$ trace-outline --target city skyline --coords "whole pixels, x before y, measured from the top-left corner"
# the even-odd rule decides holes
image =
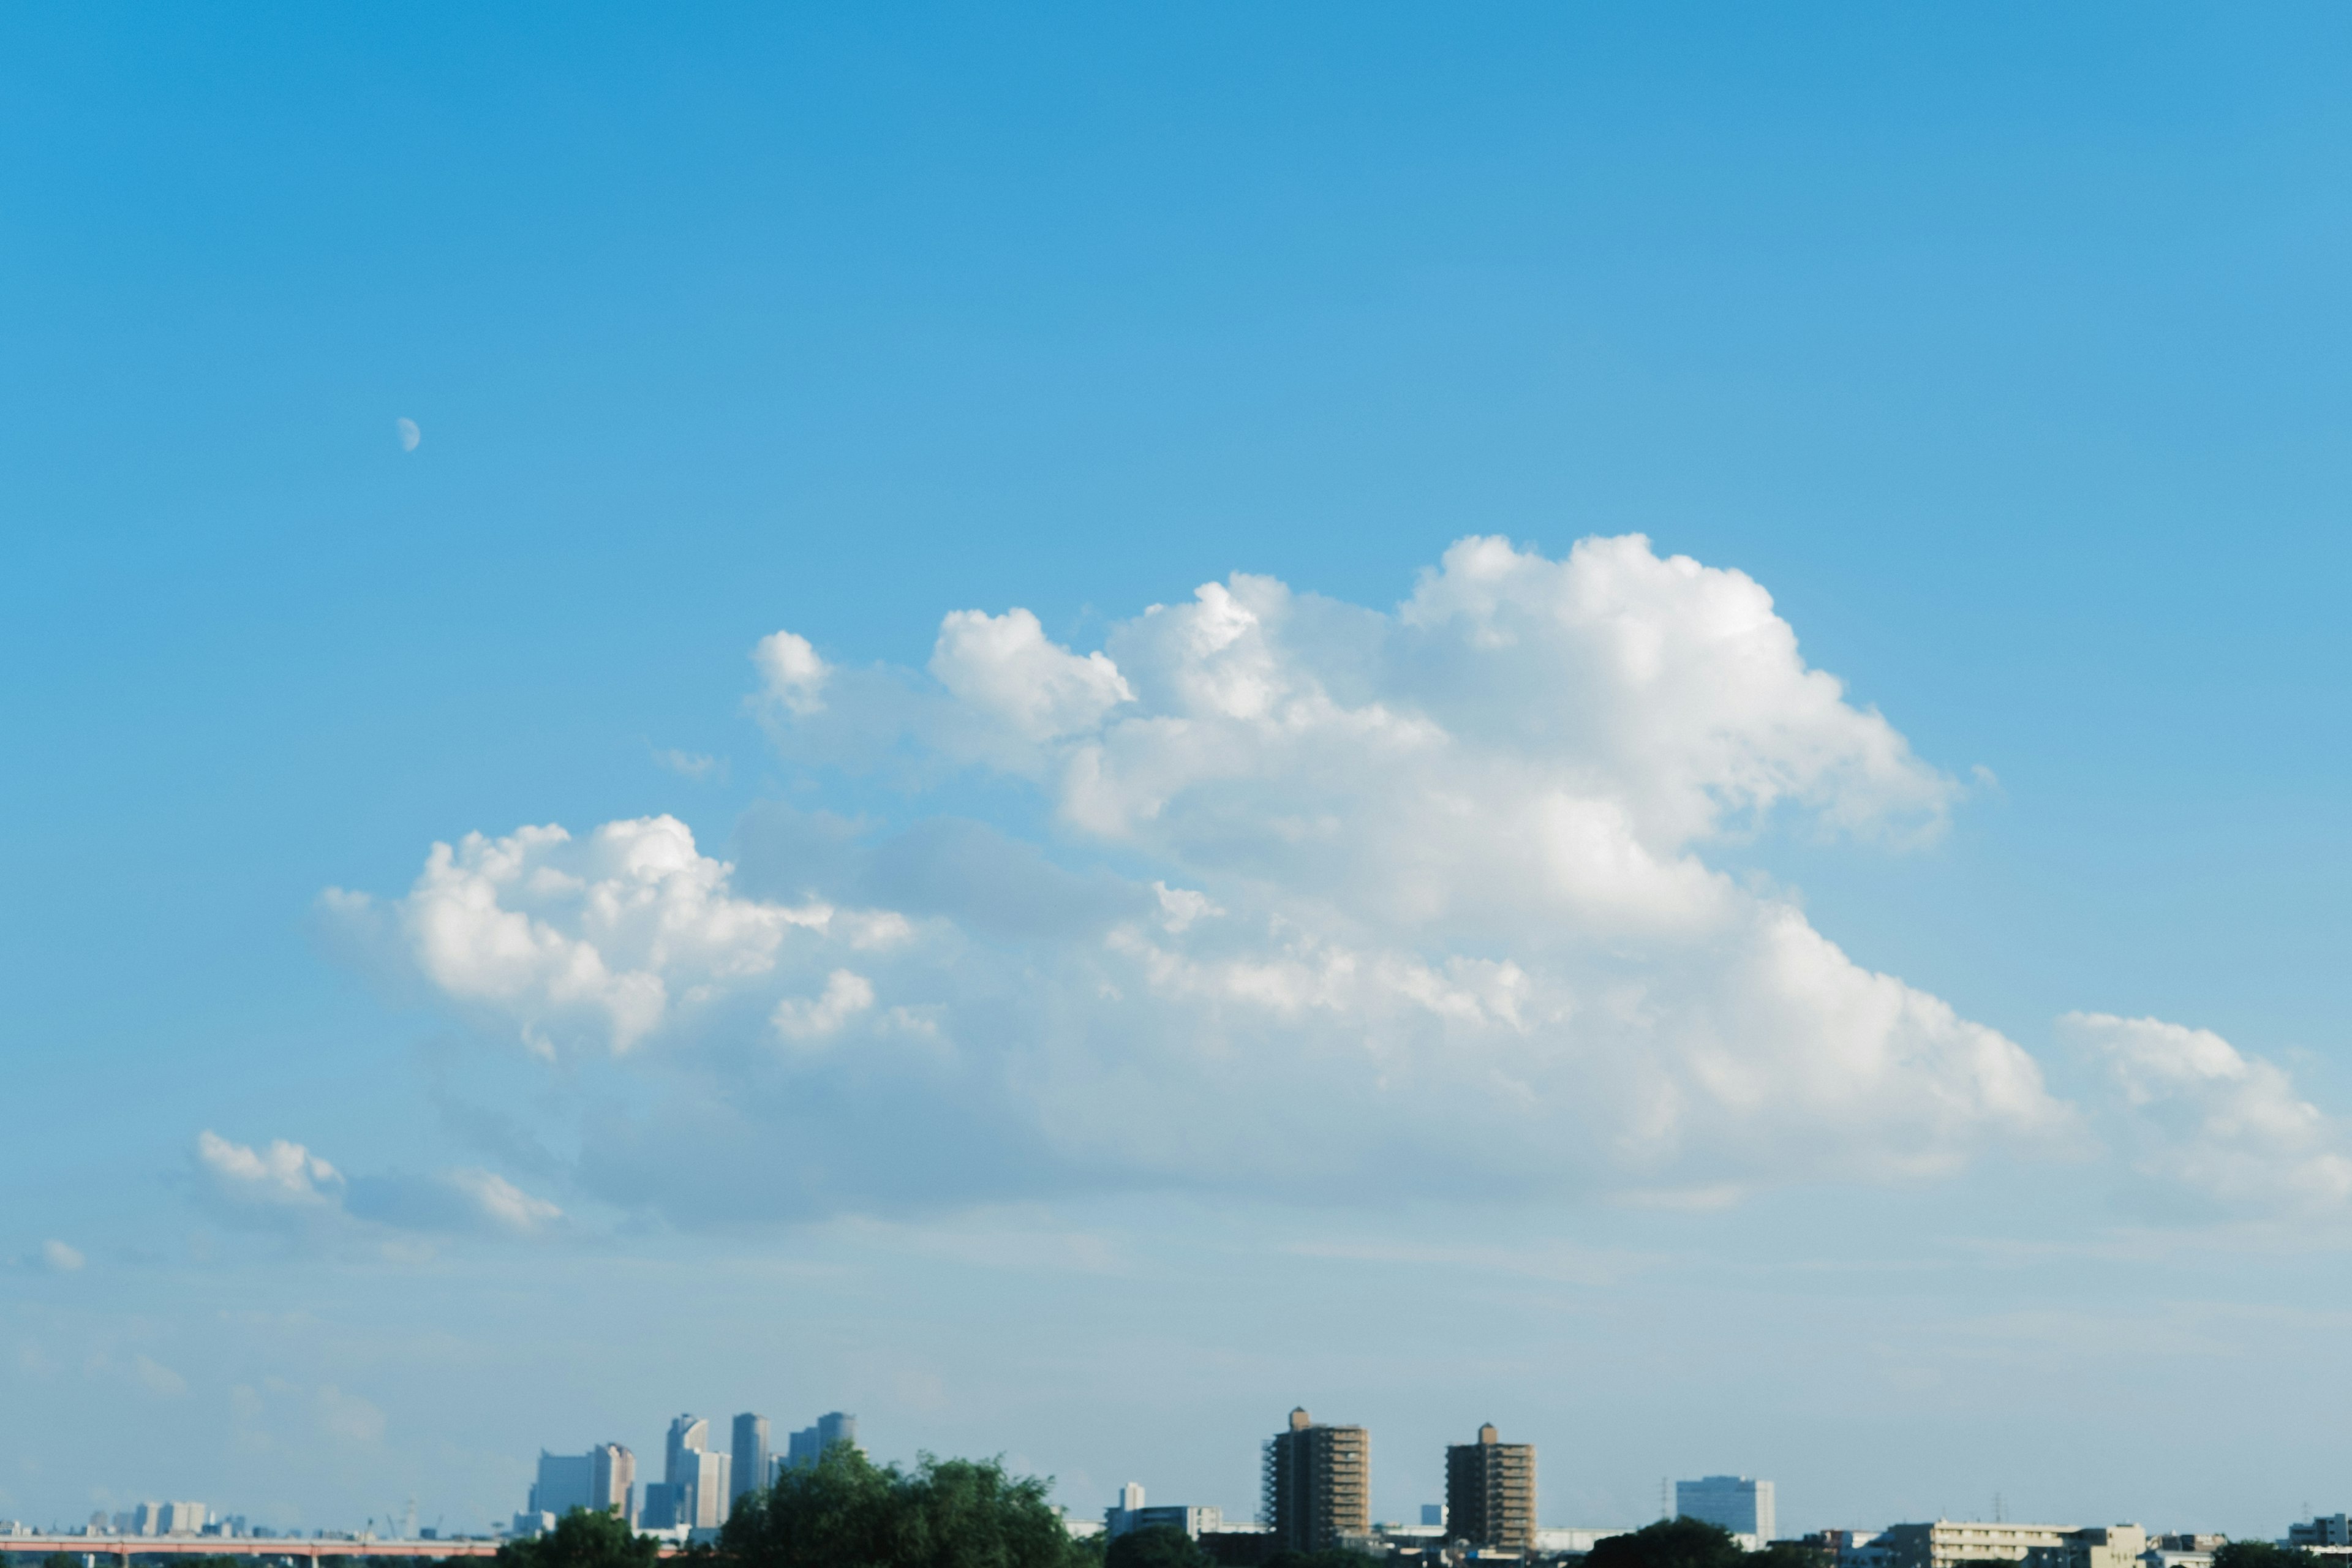
[[[2352,835],[2346,826],[2352,316],[2342,304],[2352,15],[2321,6],[1970,10],[1294,6],[517,10],[359,5],[209,12],[29,5],[0,14],[0,472],[5,472],[1,900],[0,1515],[68,1521],[176,1499],[309,1529],[404,1509],[479,1530],[525,1506],[539,1459],[627,1446],[638,1491],[706,1520],[825,1415],[853,1412],[877,1458],[998,1454],[1089,1516],[1123,1486],[1253,1514],[1284,1410],[1370,1433],[1366,1514],[1411,1521],[1481,1425],[1537,1451],[1548,1523],[1638,1523],[1678,1479],[1770,1478],[1781,1531],[1974,1514],[2271,1533],[2352,1468],[2341,1339],[2352,1323]]]

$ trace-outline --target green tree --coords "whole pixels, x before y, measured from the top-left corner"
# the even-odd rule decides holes
[[[1654,1523],[1630,1534],[1606,1537],[1596,1542],[1585,1561],[1585,1568],[1740,1568],[1747,1556],[1729,1532],[1711,1523],[1685,1517]]]
[[[622,1518],[609,1511],[575,1508],[564,1514],[552,1531],[528,1540],[509,1541],[500,1546],[496,1557],[497,1568],[654,1568],[659,1547],[653,1539],[638,1535]]]
[[[1177,1527],[1162,1525],[1130,1531],[1110,1541],[1107,1549],[1104,1568],[1213,1568],[1213,1561],[1187,1531]]]
[[[719,1552],[750,1568],[1076,1568],[1087,1555],[1076,1548],[1058,1512],[1047,1502],[1048,1479],[1009,1477],[997,1461],[939,1460],[926,1454],[913,1470],[875,1466],[849,1443],[836,1443],[814,1466],[785,1469],[770,1489],[740,1499],[724,1529]]]
[[[2227,1542],[2214,1552],[2213,1568],[2316,1568],[2318,1561],[2315,1554],[2301,1548],[2284,1547],[2269,1541]]]
[[[1264,1568],[1368,1568],[1368,1559],[1375,1561],[1370,1554],[1341,1547],[1329,1547],[1308,1552],[1288,1551],[1276,1552],[1266,1560]]]

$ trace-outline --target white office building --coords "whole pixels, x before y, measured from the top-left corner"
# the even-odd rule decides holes
[[[1754,1551],[1775,1537],[1774,1483],[1739,1476],[1713,1476],[1692,1481],[1675,1482],[1676,1515],[1715,1524],[1737,1536],[1748,1538],[1743,1543]]]
[[[639,1523],[647,1530],[715,1530],[726,1521],[731,1500],[730,1489],[730,1454],[709,1450],[709,1422],[688,1413],[673,1420],[667,1436],[665,1479],[659,1485],[648,1485]]]
[[[1221,1508],[1211,1505],[1147,1505],[1143,1485],[1132,1482],[1122,1487],[1118,1500],[1105,1511],[1104,1534],[1114,1539],[1138,1530],[1159,1528],[1179,1529],[1196,1541],[1205,1531],[1222,1531],[1224,1527]]]

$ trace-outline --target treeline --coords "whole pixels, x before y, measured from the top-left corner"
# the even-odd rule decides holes
[[[924,1458],[912,1469],[876,1465],[846,1443],[835,1445],[814,1466],[785,1470],[770,1489],[740,1498],[715,1544],[697,1545],[671,1562],[679,1568],[705,1560],[713,1568],[1218,1568],[1199,1544],[1180,1529],[1134,1531],[1107,1543],[1098,1537],[1075,1541],[1047,1498],[1050,1480],[1009,1476],[997,1462]],[[1835,1568],[1832,1554],[1784,1541],[1748,1553],[1721,1527],[1685,1517],[1596,1542],[1581,1568]],[[573,1510],[547,1534],[501,1546],[495,1568],[655,1568],[659,1546],[612,1514]],[[2258,1542],[2227,1543],[2216,1552],[2214,1568],[2321,1568],[2315,1554]],[[1364,1553],[1332,1551],[1272,1555],[1261,1568],[1370,1568]],[[2006,1560],[1962,1568],[2019,1568]],[[48,1568],[79,1568],[69,1562],[53,1562]]]

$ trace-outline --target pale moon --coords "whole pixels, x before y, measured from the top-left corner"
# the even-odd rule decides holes
[[[397,435],[402,449],[405,452],[414,452],[421,442],[421,432],[417,424],[409,418],[402,417],[395,420]]]

